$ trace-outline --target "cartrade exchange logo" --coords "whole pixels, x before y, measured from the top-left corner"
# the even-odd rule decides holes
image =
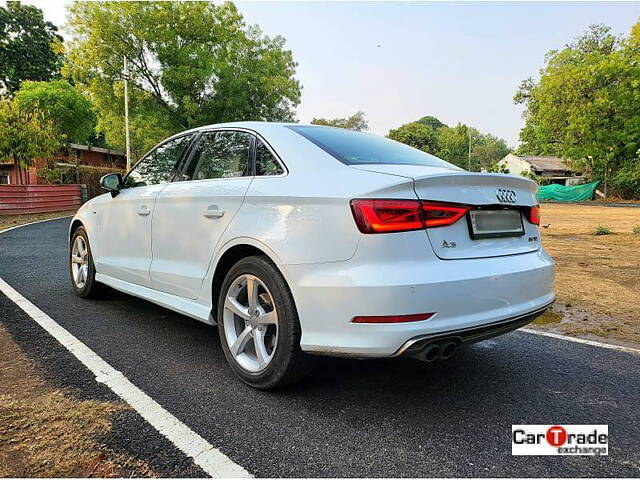
[[[608,425],[512,425],[512,455],[608,455]]]

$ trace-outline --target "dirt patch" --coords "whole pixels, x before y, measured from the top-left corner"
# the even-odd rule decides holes
[[[55,218],[74,215],[75,213],[75,209],[70,211],[65,211],[24,215],[0,215],[0,231],[9,228],[28,223]]]
[[[54,389],[47,385],[38,373],[35,365],[28,359],[6,331],[0,326],[0,477],[128,477],[155,476],[145,463],[109,449],[99,440],[110,431],[112,417],[127,407],[121,404],[76,399],[71,392]]]
[[[562,318],[558,321],[551,321],[549,317],[543,317],[533,327],[559,331],[567,334],[584,336],[589,334],[616,339],[640,345],[640,246],[640,234],[633,233],[634,226],[640,225],[640,208],[582,206],[578,205],[542,204],[542,213],[542,235],[545,248],[557,263],[556,289],[557,293],[557,303],[553,312]],[[612,233],[605,235],[593,235],[598,224],[609,227]]]

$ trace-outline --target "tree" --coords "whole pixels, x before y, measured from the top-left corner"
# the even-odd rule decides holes
[[[70,9],[69,24],[74,36],[70,46],[65,73],[88,92],[98,114],[97,130],[104,133],[109,144],[120,147],[124,144],[123,107],[123,57],[129,62],[130,114],[133,155],[138,156],[167,135],[186,129],[212,123],[241,120],[257,120],[288,121],[293,119],[293,109],[300,101],[300,84],[294,77],[296,64],[282,37],[266,37],[257,26],[247,26],[233,4],[225,3],[217,5],[209,2],[74,2]]]
[[[512,151],[507,145],[506,141],[491,134],[483,134],[479,132],[475,135],[472,128],[471,146],[472,144],[471,157],[473,170],[480,171],[484,171],[502,173],[509,173],[500,170],[500,166],[497,166],[497,162],[502,159]]]
[[[469,135],[471,135],[471,171],[477,171],[483,170],[494,171],[498,168],[494,165],[511,151],[504,140],[490,134],[482,134],[476,129],[459,123],[456,127],[449,127],[433,116],[426,116],[417,121],[408,123],[390,131],[387,136],[392,139],[396,140],[437,156],[455,165],[465,169],[469,169]]]
[[[425,116],[417,120],[417,122],[431,127],[436,130],[442,127],[446,127],[447,125],[442,122],[437,118],[433,116]]]
[[[87,97],[67,82],[62,80],[47,82],[41,82],[25,81],[18,92],[16,92],[15,99],[24,111],[40,111],[45,118],[53,123],[61,135],[65,135],[66,141],[85,144],[92,135],[96,124],[96,118],[90,102]]]
[[[390,130],[387,136],[389,138],[408,145],[433,155],[439,155],[440,151],[437,131],[432,127],[416,121],[405,124],[395,129]]]
[[[312,118],[311,124],[330,126],[347,129],[358,131],[367,130],[368,128],[368,122],[365,117],[364,112],[360,111],[347,118],[337,118],[333,119],[317,118]]]
[[[28,111],[20,107],[19,103],[11,99],[1,99],[0,104],[0,163],[12,162],[22,169],[30,167],[34,158],[41,158],[55,154],[63,144],[64,138],[50,119],[49,121],[40,111]]]
[[[570,160],[576,167],[596,179],[612,178],[620,183],[637,168],[637,153],[640,148],[640,111],[637,107],[640,103],[640,68],[640,24],[635,24],[628,39],[619,38],[611,34],[609,28],[601,25],[592,26],[572,43],[561,50],[552,51],[547,54],[544,67],[537,82],[532,79],[525,80],[516,93],[514,101],[525,105],[525,124],[520,134],[521,144],[519,153],[557,155]]]
[[[454,127],[444,127],[438,130],[438,142],[440,150],[440,154],[441,158],[455,165],[465,169],[469,169],[469,127],[463,124],[459,123]],[[471,133],[474,137],[478,135],[478,131],[473,128]]]
[[[0,6],[0,91],[11,94],[19,88],[21,82],[25,80],[50,80],[58,76],[63,58],[62,38],[56,33],[58,28],[49,22],[45,22],[42,11],[35,7],[28,5],[23,5],[18,1],[8,1],[5,7]]]

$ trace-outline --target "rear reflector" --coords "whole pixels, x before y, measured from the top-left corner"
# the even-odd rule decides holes
[[[387,233],[408,231],[452,225],[467,213],[471,206],[414,200],[356,199],[351,201],[351,207],[356,224],[362,233]]]
[[[537,225],[539,225],[541,220],[541,208],[539,205],[535,205],[537,206],[530,207],[529,210],[528,218],[531,223]]]
[[[368,324],[367,323],[373,324],[396,323],[412,322],[426,320],[432,317],[435,313],[425,313],[421,314],[402,315],[380,316],[358,316],[353,318],[352,323]]]

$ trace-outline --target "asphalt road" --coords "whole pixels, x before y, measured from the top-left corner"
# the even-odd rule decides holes
[[[277,393],[257,392],[237,381],[226,366],[215,329],[138,299],[111,290],[102,300],[82,300],[75,296],[68,279],[66,241],[68,218],[29,226],[0,234],[0,276],[182,421],[255,476],[463,477],[470,476],[639,477],[640,469],[640,356],[516,331],[460,351],[448,362],[427,365],[409,360],[361,361],[323,358],[314,374],[301,384]],[[610,454],[605,457],[515,457],[511,455],[511,424],[609,424]],[[37,357],[48,349],[37,346],[52,339],[27,318],[20,319],[5,297],[0,303],[0,318],[27,351]],[[147,456],[157,455],[165,446],[150,435],[144,443]],[[54,374],[63,381],[82,384],[75,369]],[[188,474],[188,465],[181,470],[181,460],[176,453],[175,475]],[[135,440],[136,430],[122,434]],[[60,362],[48,361],[50,370]]]

